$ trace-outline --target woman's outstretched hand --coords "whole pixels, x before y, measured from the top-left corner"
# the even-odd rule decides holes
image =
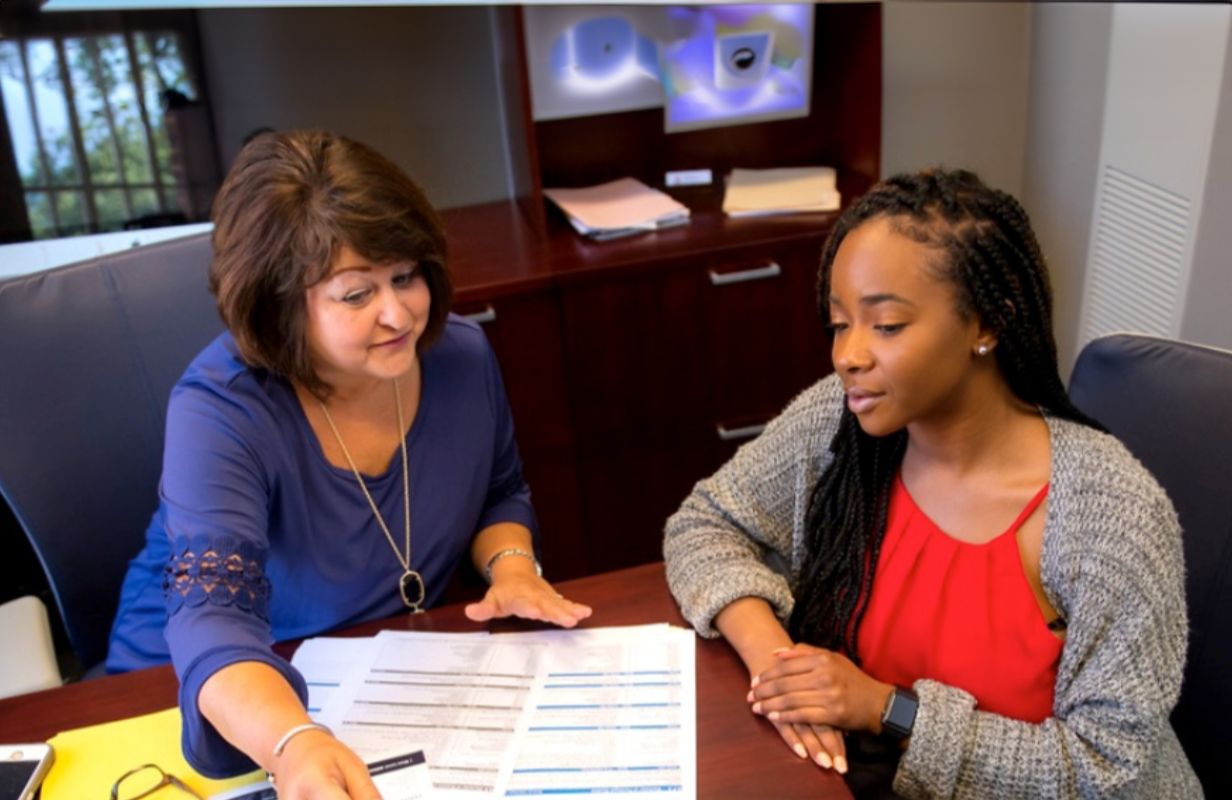
[[[581,620],[588,618],[593,612],[590,607],[564,598],[544,579],[531,573],[520,572],[495,577],[484,598],[465,607],[465,614],[471,620],[480,621],[513,616],[552,623],[567,628],[573,627]]]
[[[311,731],[299,735],[290,741],[282,755],[278,757],[274,775],[279,800],[380,800],[381,796],[370,777],[366,766],[360,758],[343,743],[323,732]]]
[[[828,726],[845,730],[880,732],[880,714],[893,687],[868,676],[844,655],[805,644],[798,644],[774,652],[779,662],[757,675],[753,680],[748,699],[754,712],[766,716],[771,722]]]

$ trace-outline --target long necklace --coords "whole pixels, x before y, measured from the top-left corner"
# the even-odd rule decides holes
[[[403,473],[405,525],[405,555],[400,552],[390,531],[370,493],[337,428],[324,402],[318,399],[322,411],[376,519],[404,572],[399,581],[399,589],[403,602],[414,613],[423,613],[422,605],[426,596],[425,586],[421,574],[411,568],[411,538],[408,459],[405,439],[406,435],[398,380],[393,381]]]

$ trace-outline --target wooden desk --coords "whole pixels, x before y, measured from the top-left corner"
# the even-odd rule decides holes
[[[751,714],[744,699],[748,683],[743,664],[725,642],[698,639],[696,651],[698,724],[698,777],[699,799],[765,797],[847,800],[851,797],[843,780],[793,756],[769,724]],[[175,705],[178,685],[171,667],[161,667],[69,685],[53,690],[0,700],[0,744],[44,741],[61,731],[157,711]],[[593,606],[597,612],[583,625],[594,627],[660,622],[686,625],[666,585],[662,562],[558,584],[567,597]],[[405,615],[350,628],[336,635],[370,636],[382,629],[429,631],[474,631],[480,626],[466,619],[459,604],[415,616]],[[500,621],[492,626],[494,631],[527,629],[528,625],[517,621]],[[279,646],[288,657],[295,645]]]

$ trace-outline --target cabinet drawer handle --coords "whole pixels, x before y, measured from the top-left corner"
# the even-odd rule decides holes
[[[481,311],[464,315],[465,318],[476,323],[482,325],[496,321],[496,311],[494,307],[489,304]]]
[[[767,425],[763,424],[758,424],[742,427],[729,429],[719,423],[716,427],[720,440],[725,441],[730,441],[742,439],[754,438],[762,433]]]
[[[752,269],[727,273],[718,273],[713,270],[709,270],[709,277],[712,284],[716,286],[775,277],[779,276],[782,271],[780,265],[774,261],[765,266]]]

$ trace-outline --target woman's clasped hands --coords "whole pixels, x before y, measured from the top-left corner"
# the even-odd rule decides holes
[[[843,654],[804,644],[774,650],[777,663],[753,677],[747,698],[753,712],[763,716],[774,725],[786,743],[802,758],[809,758],[821,766],[847,772],[846,750],[842,733],[846,731],[865,731],[881,733],[881,712],[894,687],[871,678]]]

